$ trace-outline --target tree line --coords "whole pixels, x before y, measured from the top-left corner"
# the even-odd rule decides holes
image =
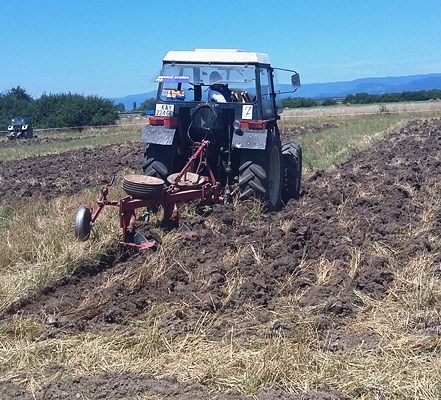
[[[346,104],[359,104],[386,103],[400,102],[413,101],[422,101],[433,100],[441,98],[441,90],[428,90],[409,92],[389,93],[378,95],[373,95],[366,93],[360,93],[353,95],[347,95],[343,101]]]
[[[379,95],[375,95],[366,93],[360,93],[347,95],[341,102],[345,104],[362,104],[385,103],[419,101],[425,101],[439,99],[441,98],[441,90],[427,90],[410,92],[388,93]],[[294,108],[315,107],[319,105],[328,106],[337,104],[337,100],[333,99],[315,100],[311,98],[288,98],[280,100],[279,104],[280,108]]]
[[[12,117],[21,116],[31,117],[35,128],[47,128],[93,126],[112,125],[119,119],[119,112],[124,111],[124,104],[115,105],[111,100],[95,96],[86,96],[71,93],[51,94],[43,94],[40,98],[34,99],[22,87],[18,86],[4,93],[0,93],[0,130],[5,130],[10,123]],[[348,95],[340,101],[345,104],[361,104],[384,103],[414,101],[424,101],[441,98],[441,90],[433,90],[393,93],[374,95],[366,93],[360,93]],[[337,101],[331,98],[320,100],[309,98],[292,98],[288,97],[281,100],[278,104],[279,108],[298,108],[336,105]],[[143,111],[154,109],[155,98],[147,99],[138,107],[134,104],[134,110]]]
[[[5,130],[10,123],[11,118],[18,116],[26,116],[31,118],[35,127],[44,128],[95,126],[108,125],[115,124],[119,117],[116,107],[111,100],[106,99],[95,96],[85,96],[77,94],[68,93],[54,94],[43,94],[40,98],[36,99],[32,98],[22,87],[18,86],[4,93],[0,94],[0,129]]]

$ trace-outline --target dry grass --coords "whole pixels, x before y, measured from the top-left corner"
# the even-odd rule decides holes
[[[143,328],[129,334],[119,333],[79,334],[36,342],[29,333],[39,322],[22,320],[17,316],[9,322],[9,329],[15,332],[14,340],[3,334],[1,356],[8,369],[3,378],[17,380],[17,371],[28,371],[27,385],[33,392],[50,381],[77,375],[95,375],[110,371],[117,372],[149,373],[159,376],[173,375],[181,381],[199,382],[209,387],[223,390],[233,389],[252,394],[260,389],[272,387],[298,393],[327,387],[332,387],[349,396],[360,398],[404,398],[435,399],[440,397],[441,359],[439,353],[440,339],[423,335],[401,334],[395,324],[402,316],[389,313],[403,310],[390,308],[391,303],[377,303],[364,299],[368,305],[370,318],[352,326],[352,330],[373,331],[380,335],[383,344],[373,349],[354,348],[343,352],[332,352],[322,345],[314,331],[308,328],[308,315],[304,315],[298,310],[286,310],[283,316],[297,319],[300,325],[297,332],[286,333],[274,331],[264,338],[258,332],[269,332],[268,325],[254,325],[256,334],[236,335],[235,323],[232,319],[230,333],[221,340],[214,341],[207,338],[206,333],[214,323],[211,316],[201,323],[199,330],[176,339],[171,339],[159,333],[154,321],[145,316],[147,322]],[[63,366],[59,373],[49,376],[43,372],[53,365]]]
[[[334,106],[294,109],[285,109],[282,114],[282,119],[291,120],[301,120],[305,121],[312,120],[316,122],[323,120],[329,123],[334,118],[350,118],[371,115],[401,115],[407,118],[427,118],[439,117],[441,114],[441,101],[426,101],[422,102],[409,102],[363,105],[342,105]]]
[[[14,303],[33,294],[36,294],[62,276],[69,276],[77,266],[87,264],[94,265],[111,240],[117,236],[118,228],[114,213],[105,211],[96,225],[90,241],[82,243],[75,240],[73,229],[73,218],[79,205],[85,203],[93,206],[98,196],[96,191],[86,191],[77,196],[67,197],[63,196],[52,201],[34,200],[25,205],[14,208],[7,206],[1,209],[0,226],[3,240],[0,249],[0,315]]]

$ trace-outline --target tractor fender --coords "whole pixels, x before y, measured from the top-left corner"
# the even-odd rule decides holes
[[[242,129],[234,133],[232,140],[232,147],[239,149],[248,149],[265,150],[267,141],[267,135],[268,131],[266,129],[262,130],[250,130]]]
[[[172,145],[176,132],[176,128],[170,128],[162,126],[157,126],[145,125],[145,126],[142,132],[141,139],[141,143],[147,143],[163,145]]]

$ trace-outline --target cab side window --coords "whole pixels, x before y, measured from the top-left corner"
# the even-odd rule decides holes
[[[264,118],[269,118],[275,116],[274,104],[272,95],[271,82],[271,71],[268,69],[261,69],[260,72],[261,97],[263,119]]]

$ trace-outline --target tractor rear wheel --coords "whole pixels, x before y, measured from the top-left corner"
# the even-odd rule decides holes
[[[293,142],[289,142],[282,145],[282,151],[283,184],[282,197],[283,202],[286,203],[292,198],[299,199],[300,195],[301,187],[302,161],[302,150],[299,144]]]
[[[257,198],[265,203],[265,208],[269,211],[274,211],[280,208],[281,204],[282,180],[282,157],[280,140],[276,137],[271,135],[268,140],[266,150],[250,150],[246,149],[241,151],[239,174],[240,199]]]
[[[168,175],[169,175],[173,172],[173,167],[175,155],[176,146],[174,144],[170,146],[165,145],[151,144],[147,144],[147,146],[144,155],[144,160],[142,168],[144,175],[156,177],[162,179],[166,184]]]

